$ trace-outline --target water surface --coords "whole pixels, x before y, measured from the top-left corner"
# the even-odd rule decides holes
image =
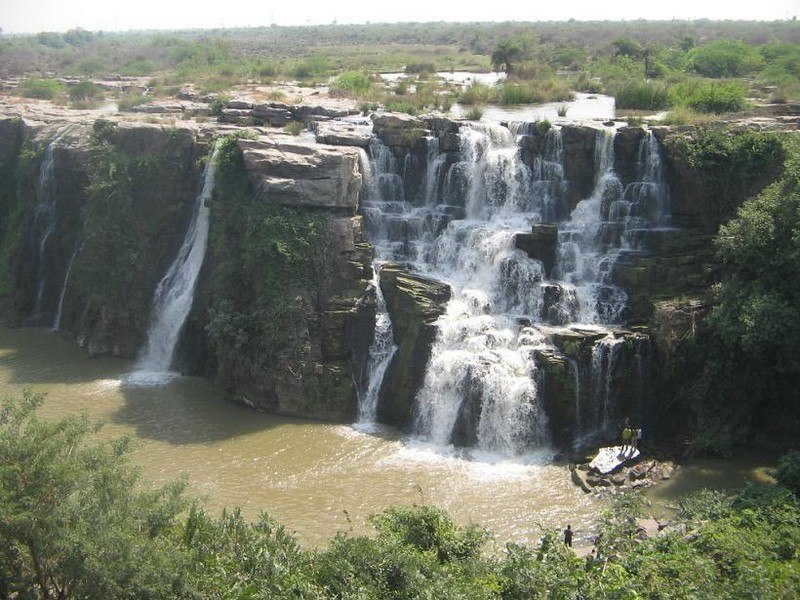
[[[256,518],[263,509],[277,518],[305,544],[323,546],[338,531],[371,532],[367,517],[388,506],[427,503],[444,507],[461,523],[479,522],[494,531],[500,544],[510,540],[534,542],[545,527],[561,528],[571,522],[578,541],[587,540],[595,516],[605,503],[584,494],[571,483],[567,467],[543,464],[541,455],[507,460],[482,454],[467,460],[420,443],[408,442],[390,429],[371,433],[349,427],[266,415],[224,401],[221,392],[204,379],[180,377],[163,386],[133,386],[122,383],[134,362],[110,357],[87,359],[84,352],[62,337],[44,329],[0,329],[0,381],[4,396],[19,394],[23,388],[48,394],[41,413],[49,419],[82,412],[106,422],[101,435],[112,437],[128,435],[139,441],[133,458],[148,479],[162,483],[183,475],[189,479],[191,493],[206,496],[206,507],[216,515],[223,507],[241,506],[246,517]]]

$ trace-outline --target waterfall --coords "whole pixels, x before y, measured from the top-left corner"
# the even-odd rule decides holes
[[[43,301],[46,283],[46,255],[47,243],[56,228],[56,208],[57,194],[55,174],[55,150],[61,135],[59,134],[46,146],[40,166],[36,187],[37,204],[34,213],[32,231],[36,241],[37,289],[33,316],[43,317]]]
[[[625,193],[622,184],[613,170],[614,160],[614,131],[598,132],[595,148],[595,186],[590,197],[579,202],[573,211],[569,221],[559,227],[558,273],[563,280],[574,287],[579,303],[579,320],[584,323],[599,323],[608,324],[621,322],[628,295],[620,288],[610,284],[611,271],[620,249],[621,224],[614,210]]]
[[[147,340],[136,367],[137,372],[150,373],[164,373],[169,371],[172,364],[174,352],[184,323],[191,309],[196,282],[203,263],[207,244],[209,228],[209,209],[207,205],[213,192],[217,157],[219,145],[216,145],[212,156],[205,168],[202,191],[196,198],[194,209],[183,243],[175,259],[157,286],[153,298],[150,324],[147,334]]]
[[[358,409],[358,422],[364,424],[375,422],[379,395],[385,372],[397,348],[394,342],[394,333],[384,297],[380,287],[380,264],[374,264],[372,284],[376,292],[377,306],[374,337],[369,349],[366,371],[368,376],[366,389],[360,394]]]
[[[606,326],[622,324],[628,296],[612,282],[612,270],[619,254],[628,250],[637,229],[661,226],[667,221],[668,199],[657,141],[648,131],[639,148],[635,182],[624,188],[614,169],[614,130],[597,132],[593,191],[570,212],[566,206],[565,151],[560,129],[516,124],[510,129],[483,122],[461,126],[458,150],[443,152],[433,134],[413,150],[392,149],[374,138],[369,149],[369,171],[362,205],[370,241],[375,245],[377,261],[395,261],[424,276],[449,283],[453,297],[436,323],[437,333],[421,386],[416,396],[412,422],[413,436],[439,446],[462,445],[505,455],[519,455],[548,445],[550,437],[535,357],[542,351],[564,355],[548,341],[559,332],[545,322],[597,337],[589,353],[568,357],[570,377],[575,381],[576,440],[614,427],[619,414],[620,373],[628,362],[625,340]],[[360,420],[373,419],[380,384],[394,349],[380,306],[369,362],[370,381],[361,401]],[[542,263],[516,247],[518,234],[531,232],[533,224],[558,222],[555,268],[549,281]]]
[[[62,313],[63,311],[63,305],[72,269],[73,264],[80,250],[81,246],[80,242],[76,241],[74,248],[68,263],[60,294],[55,317],[53,322],[52,329],[55,331],[60,331]]]
[[[413,433],[440,445],[455,443],[473,445],[483,450],[515,455],[547,444],[546,419],[537,390],[533,347],[543,343],[543,336],[520,330],[515,315],[537,313],[540,309],[540,284],[544,277],[542,265],[514,247],[515,233],[528,229],[532,220],[538,219],[540,199],[531,195],[531,172],[522,162],[513,136],[504,128],[482,124],[462,131],[460,161],[451,167],[450,186],[457,177],[464,177],[466,219],[451,221],[438,237],[429,263],[424,266],[428,274],[451,284],[454,296],[437,322],[438,334],[418,398]]]

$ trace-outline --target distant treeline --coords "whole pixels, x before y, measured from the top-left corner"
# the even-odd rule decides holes
[[[20,76],[32,72],[94,75],[100,70],[122,74],[143,75],[174,66],[180,62],[180,49],[201,41],[211,52],[207,59],[211,65],[220,48],[240,58],[282,60],[324,54],[336,62],[337,54],[352,55],[354,52],[338,52],[337,48],[388,46],[386,50],[399,55],[429,53],[439,57],[439,68],[489,67],[488,57],[500,42],[507,39],[521,39],[553,49],[580,49],[589,56],[612,53],[611,43],[618,38],[627,38],[641,44],[672,45],[678,40],[685,40],[687,44],[698,45],[722,38],[733,39],[754,45],[772,42],[800,43],[800,25],[795,21],[750,22],[744,21],[641,21],[632,21],[500,23],[413,23],[290,27],[270,26],[249,28],[154,32],[109,33],[74,29],[64,33],[42,32],[34,35],[4,37],[0,43],[0,77]],[[369,64],[338,64],[342,68],[358,68]],[[476,56],[485,57],[484,61],[467,58]]]

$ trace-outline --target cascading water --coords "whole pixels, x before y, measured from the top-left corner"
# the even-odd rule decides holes
[[[376,137],[370,148],[370,181],[363,207],[370,238],[376,249],[377,259],[399,262],[423,275],[449,283],[453,297],[436,323],[438,333],[416,402],[413,424],[414,435],[438,445],[461,444],[507,455],[517,455],[548,445],[549,436],[543,398],[539,398],[537,351],[560,352],[548,342],[551,329],[544,322],[571,328],[582,322],[596,340],[587,360],[568,359],[569,377],[575,380],[577,437],[613,427],[620,416],[615,406],[615,380],[626,341],[604,326],[622,323],[627,295],[611,281],[613,265],[621,251],[631,249],[637,230],[661,226],[666,222],[667,196],[657,142],[648,131],[640,145],[636,181],[625,189],[614,171],[614,131],[597,132],[594,191],[569,214],[565,201],[564,148],[557,127],[542,134],[539,154],[524,160],[519,136],[529,136],[538,125],[512,125],[511,129],[483,123],[461,126],[459,152],[443,153],[433,137],[425,139],[425,175],[416,193],[409,196],[409,171],[420,158],[399,160]],[[554,280],[548,280],[542,263],[515,247],[516,235],[530,231],[532,224],[567,218],[559,226]],[[379,320],[370,364],[379,365],[387,350],[377,341],[386,335]],[[362,405],[361,417],[373,418],[375,407]],[[371,368],[370,388],[383,371]]]
[[[595,187],[590,197],[579,202],[573,211],[569,221],[560,226],[557,275],[574,289],[578,304],[578,313],[573,318],[581,323],[600,324],[619,323],[628,298],[623,289],[610,284],[611,271],[620,249],[619,238],[622,224],[615,216],[614,208],[624,196],[623,186],[614,172],[614,131],[598,131],[598,137],[595,147]]]
[[[61,326],[61,321],[64,301],[68,287],[68,286],[73,264],[80,250],[81,246],[80,242],[76,242],[75,246],[68,263],[64,280],[62,285],[56,312],[52,327],[53,331],[59,331]]]
[[[218,144],[205,168],[203,187],[195,202],[194,211],[188,227],[186,235],[175,259],[156,288],[153,299],[150,325],[147,334],[147,340],[136,367],[137,372],[145,375],[133,382],[160,382],[169,378],[158,376],[169,372],[181,330],[192,306],[196,282],[205,257],[209,228],[209,209],[207,205],[213,192],[218,148]],[[155,378],[147,378],[147,373],[156,374]]]
[[[377,303],[374,338],[370,347],[366,368],[367,376],[367,384],[359,399],[358,423],[363,424],[375,423],[380,388],[386,370],[397,348],[394,342],[394,335],[390,317],[387,310],[385,300],[379,284],[380,265],[376,264],[373,269],[373,285],[376,293]]]
[[[56,227],[56,208],[57,194],[55,172],[55,152],[60,135],[57,135],[46,147],[42,158],[36,187],[37,203],[34,214],[32,232],[36,240],[37,256],[36,254],[37,288],[34,311],[34,316],[43,317],[43,301],[45,293],[46,279],[46,254],[47,244]]]

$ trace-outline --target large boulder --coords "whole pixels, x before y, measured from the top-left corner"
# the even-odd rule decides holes
[[[381,270],[380,284],[392,323],[397,350],[388,366],[380,396],[377,413],[379,421],[400,427],[407,427],[411,423],[414,401],[423,379],[437,331],[436,321],[445,311],[452,292],[449,285],[417,275],[410,274],[397,265],[384,265]]]
[[[567,182],[566,199],[571,212],[580,200],[589,197],[594,187],[595,170],[595,147],[598,134],[598,130],[592,127],[579,125],[565,125],[561,130],[564,155],[564,175]]]
[[[378,136],[385,145],[403,148],[412,148],[429,132],[424,121],[413,116],[401,113],[377,113],[372,115],[374,133]]]
[[[362,179],[359,167],[359,152],[354,148],[337,147],[297,143],[268,138],[256,140],[243,139],[238,141],[256,195],[263,201],[290,206],[302,206],[333,209],[343,209],[352,213],[357,209]]]
[[[325,122],[315,122],[313,127],[317,143],[340,146],[354,146],[364,148],[369,146],[372,135],[371,127],[367,126],[353,124],[337,121],[329,121]]]

